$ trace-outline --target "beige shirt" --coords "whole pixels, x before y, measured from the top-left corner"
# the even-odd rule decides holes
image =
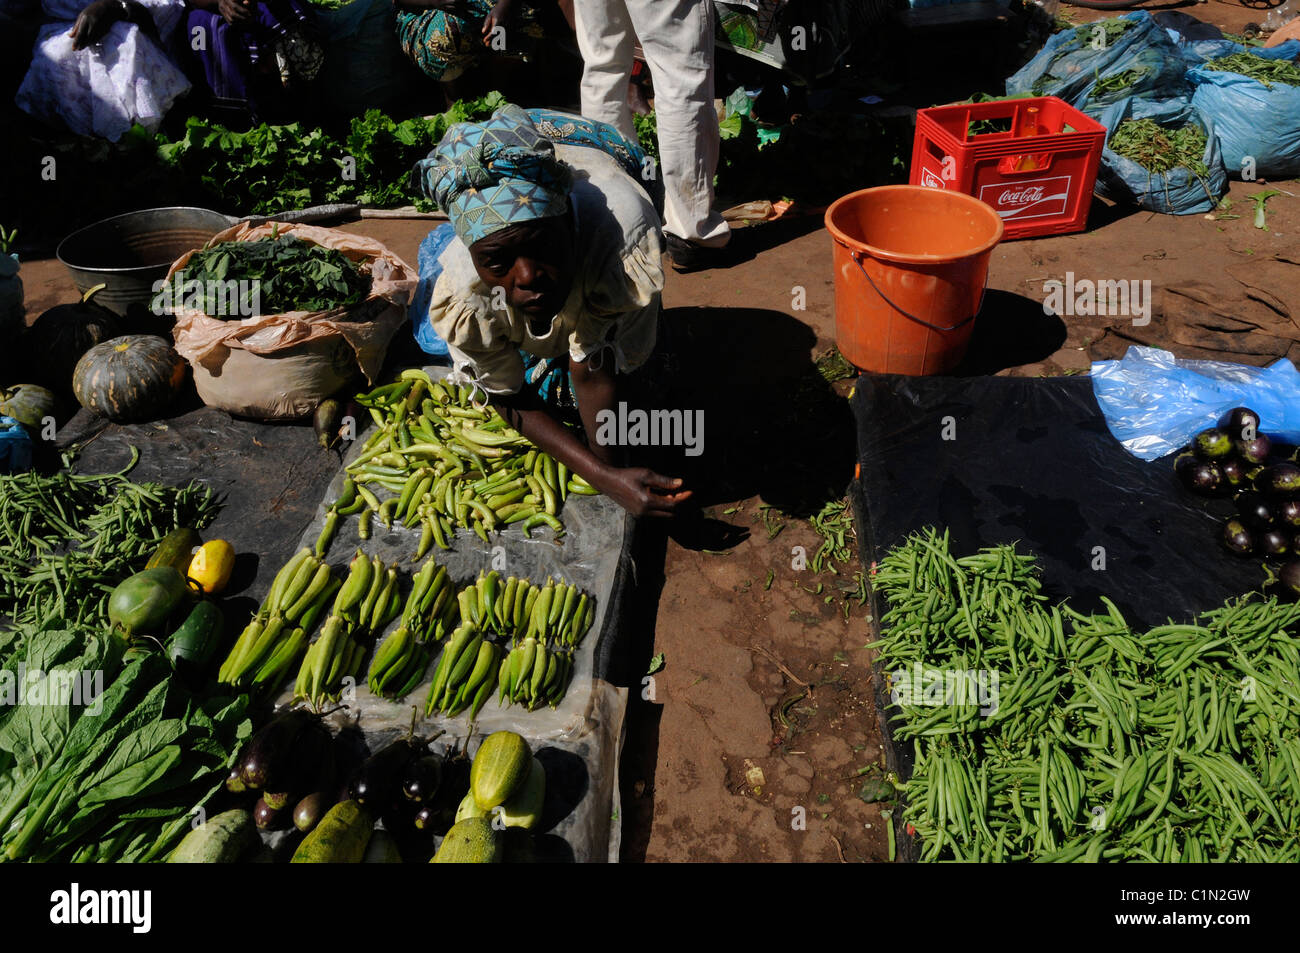
[[[608,348],[620,374],[636,369],[647,360],[654,348],[663,281],[660,221],[645,191],[610,157],[593,147],[556,145],[556,153],[579,173],[571,196],[576,228],[576,273],[570,294],[544,334],[535,336],[524,313],[516,313],[499,293],[494,307],[492,289],[479,279],[466,245],[457,237],[440,256],[442,271],[434,286],[429,309],[433,327],[448,344],[454,370],[494,395],[518,393],[524,382],[524,364],[519,349],[543,358],[555,358],[567,353],[574,361],[604,361],[601,351]]]

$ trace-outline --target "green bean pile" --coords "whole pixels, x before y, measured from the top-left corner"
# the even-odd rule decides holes
[[[1049,601],[1040,590],[1033,558],[1004,545],[956,559],[949,551],[947,537],[926,529],[890,552],[879,564],[872,583],[888,603],[877,648],[882,669],[893,675],[920,665],[931,672],[997,671],[996,704],[946,704],[941,697],[898,697],[894,737],[913,741],[915,761],[901,818],[916,831],[922,860],[1009,861],[1293,862],[1300,859],[1300,659],[1300,606],[1250,593],[1198,618],[1196,624],[1164,624],[1138,634],[1107,599],[1105,613],[1089,615]]]
[[[125,577],[140,569],[164,534],[183,526],[202,528],[213,520],[220,505],[206,485],[193,483],[181,488],[133,482],[125,477],[139,459],[134,447],[129,465],[117,474],[75,475],[65,469],[48,476],[33,472],[0,476],[0,613],[16,626],[40,626],[55,618],[70,625],[107,623],[107,595]]]
[[[1234,73],[1254,79],[1270,89],[1277,83],[1293,86],[1300,86],[1300,68],[1294,62],[1283,59],[1270,59],[1247,52],[1241,52],[1211,60],[1204,65],[1204,69],[1212,71],[1221,71]]]

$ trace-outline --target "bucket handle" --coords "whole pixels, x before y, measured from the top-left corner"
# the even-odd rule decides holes
[[[939,332],[947,332],[955,330],[974,319],[982,309],[987,289],[988,275],[986,271],[980,302],[974,313],[952,325],[946,327],[933,324],[920,318],[901,308],[881,291],[864,267],[861,253],[854,251],[850,251],[850,255],[879,297],[901,314],[913,321]]]

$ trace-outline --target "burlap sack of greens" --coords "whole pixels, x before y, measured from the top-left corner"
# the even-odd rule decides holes
[[[349,384],[359,373],[372,385],[383,365],[389,343],[405,319],[406,307],[419,279],[416,271],[378,242],[346,232],[298,224],[267,223],[255,226],[241,223],[215,236],[206,248],[185,254],[173,264],[162,287],[155,289],[155,310],[170,309],[177,319],[173,332],[176,350],[190,363],[198,393],[205,403],[238,416],[260,419],[292,419],[311,414],[319,402]],[[267,291],[268,304],[284,303],[285,289],[276,290],[278,273],[274,263],[260,265],[260,278],[247,279],[236,264],[228,268],[211,257],[213,247],[226,242],[246,242],[293,239],[339,252],[368,277],[370,288],[358,302],[319,310],[290,310],[266,314],[261,291]],[[303,291],[301,280],[296,283],[299,296],[328,299],[328,291],[312,282],[311,291]],[[196,255],[206,254],[195,262],[203,278],[183,274]],[[299,265],[302,255],[277,252]],[[334,274],[327,263],[312,266]]]

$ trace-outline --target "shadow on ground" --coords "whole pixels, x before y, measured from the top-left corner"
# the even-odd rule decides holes
[[[1067,326],[1055,313],[1045,313],[1041,301],[1001,290],[988,290],[975,324],[965,358],[953,372],[955,376],[969,377],[994,374],[1002,370],[1045,360],[1065,345]]]
[[[634,696],[629,705],[620,781],[623,810],[623,860],[644,860],[654,813],[654,786],[662,706],[642,697],[643,681],[653,650],[669,538],[688,549],[725,549],[744,539],[749,530],[706,515],[702,510],[716,504],[754,497],[798,518],[815,513],[829,500],[841,498],[852,478],[856,451],[854,422],[846,400],[836,395],[814,362],[815,334],[806,324],[778,311],[749,308],[676,308],[664,312],[657,365],[637,381],[634,406],[702,412],[704,424],[703,453],[688,457],[682,447],[653,447],[646,462],[660,473],[682,477],[694,491],[700,508],[675,521],[641,520],[631,549],[636,570],[627,613],[625,682]]]

